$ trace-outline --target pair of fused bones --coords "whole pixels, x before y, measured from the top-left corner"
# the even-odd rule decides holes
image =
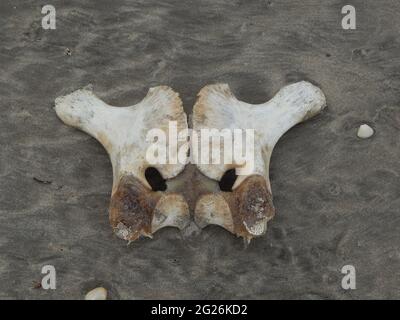
[[[283,87],[271,100],[263,104],[253,105],[237,100],[226,84],[208,85],[200,91],[193,110],[192,125],[194,132],[206,128],[255,129],[254,164],[251,175],[239,176],[232,188],[232,192],[221,191],[218,182],[228,170],[235,168],[235,164],[207,164],[187,165],[180,163],[156,165],[150,165],[146,160],[145,154],[150,142],[146,141],[146,134],[150,129],[157,128],[164,130],[168,137],[169,121],[176,121],[178,130],[188,130],[188,121],[178,94],[166,86],[151,88],[144,99],[136,105],[127,107],[115,107],[108,105],[94,95],[91,88],[87,87],[56,99],[56,112],[59,118],[68,125],[81,129],[98,140],[103,145],[110,157],[113,170],[113,183],[110,207],[110,222],[117,236],[128,241],[132,241],[143,235],[150,236],[163,227],[172,226],[183,230],[193,220],[200,229],[210,224],[218,225],[247,240],[265,233],[268,221],[274,216],[275,211],[272,201],[271,187],[269,177],[269,165],[272,151],[279,138],[293,126],[319,113],[326,105],[325,96],[318,87],[303,81]],[[168,187],[166,191],[153,191],[146,178],[146,170],[150,167],[155,167],[166,181]]]

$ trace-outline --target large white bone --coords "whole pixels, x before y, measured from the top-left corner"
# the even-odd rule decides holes
[[[326,105],[325,97],[322,91],[310,83],[302,81],[282,88],[271,100],[263,104],[253,105],[237,100],[226,84],[219,84],[206,86],[200,91],[193,113],[193,129],[201,136],[200,130],[208,128],[251,129],[255,129],[254,150],[254,168],[249,175],[238,177],[231,192],[222,192],[203,195],[197,202],[195,213],[195,221],[201,228],[209,224],[217,224],[237,235],[249,240],[253,237],[262,235],[266,232],[267,223],[274,215],[274,210],[269,175],[269,163],[274,146],[282,135],[293,126],[319,113]],[[226,171],[238,166],[234,164],[200,164],[196,165],[202,173],[210,178],[220,180]],[[210,147],[218,149],[213,151],[222,153],[223,143],[219,146],[214,144]]]
[[[61,120],[68,125],[81,129],[95,138],[104,146],[110,157],[113,170],[113,184],[110,208],[110,222],[118,236],[129,241],[137,239],[141,235],[150,236],[161,227],[172,226],[182,229],[187,225],[190,216],[188,206],[184,198],[178,194],[152,191],[145,177],[145,169],[151,166],[146,162],[146,151],[152,141],[146,141],[146,136],[149,130],[155,128],[163,130],[168,138],[169,121],[177,121],[177,131],[187,129],[187,121],[179,95],[166,85],[149,89],[148,93],[142,101],[134,106],[124,107],[115,107],[108,105],[95,96],[90,87],[78,90],[70,94],[56,99],[55,104],[56,113]],[[183,170],[185,164],[178,164],[150,165],[156,167],[164,179],[174,178]],[[184,143],[178,142],[178,148]]]

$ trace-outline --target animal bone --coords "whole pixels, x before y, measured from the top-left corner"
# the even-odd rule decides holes
[[[78,90],[70,94],[56,99],[55,104],[55,110],[59,118],[66,124],[81,129],[98,140],[104,147],[109,154],[113,169],[113,183],[110,208],[110,222],[117,236],[129,241],[133,241],[142,235],[151,237],[151,235],[162,227],[173,226],[181,229],[185,227],[189,221],[189,210],[185,199],[179,194],[156,191],[152,190],[145,176],[145,171],[149,166],[145,158],[146,151],[150,143],[146,141],[146,135],[150,129],[156,128],[163,129],[168,138],[169,121],[176,121],[178,130],[187,129],[187,121],[179,95],[166,85],[149,89],[145,98],[139,103],[133,106],[125,107],[115,107],[108,105],[95,96],[89,87]],[[153,165],[160,173],[164,179],[169,179],[178,175],[184,168],[185,164],[176,164]]]
[[[207,128],[222,129],[226,128],[255,129],[254,148],[254,166],[251,174],[238,177],[230,192],[209,193],[201,196],[197,202],[195,209],[195,223],[201,227],[211,224],[219,225],[248,241],[252,238],[264,234],[266,230],[268,221],[273,218],[275,211],[272,201],[272,196],[269,175],[269,166],[272,151],[279,138],[288,130],[295,125],[318,114],[326,105],[325,97],[322,91],[314,85],[303,81],[283,87],[270,101],[263,104],[253,105],[237,100],[226,84],[209,85],[200,90],[193,112],[193,129],[201,135],[200,130]],[[220,180],[227,170],[238,167],[238,164],[204,164],[198,163],[197,167],[203,174],[212,179]],[[222,152],[223,144],[220,146],[213,144],[210,149],[219,148],[210,152]]]
[[[168,87],[151,88],[145,98],[136,105],[122,108],[109,106],[95,96],[90,88],[85,88],[56,99],[56,113],[66,124],[81,129],[94,137],[102,144],[109,154],[113,168],[113,184],[110,208],[110,223],[119,237],[132,242],[141,235],[150,236],[162,227],[171,226],[183,229],[190,221],[188,198],[197,225],[203,228],[209,224],[216,224],[247,240],[265,233],[268,221],[274,216],[274,211],[269,175],[269,164],[272,151],[279,138],[293,126],[319,113],[325,106],[325,98],[321,90],[307,82],[300,82],[281,89],[275,97],[265,104],[251,105],[236,99],[227,85],[222,84],[206,86],[200,92],[194,108],[193,121],[193,129],[201,136],[201,129],[255,129],[254,164],[251,173],[237,178],[231,192],[216,192],[210,183],[188,187],[185,182],[199,175],[194,170],[186,170],[182,180],[171,179],[172,185],[181,193],[161,192],[153,191],[145,176],[145,171],[150,165],[146,162],[145,155],[151,142],[145,140],[149,129],[158,128],[168,134],[170,121],[176,121],[179,132],[188,128],[186,117],[178,94]],[[239,163],[207,164],[200,163],[196,166],[206,177],[219,181],[227,170],[240,167]],[[170,179],[177,176],[185,168],[185,163],[180,162],[173,164],[153,165],[161,174],[164,179]],[[211,153],[222,152],[223,145],[211,145]],[[178,140],[178,149],[186,145]]]

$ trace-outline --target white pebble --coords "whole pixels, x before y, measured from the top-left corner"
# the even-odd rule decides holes
[[[362,124],[359,128],[357,134],[358,137],[364,139],[371,137],[374,133],[374,131],[370,126],[366,124]]]
[[[107,296],[107,291],[106,289],[102,287],[98,287],[88,292],[85,297],[85,300],[106,300]]]

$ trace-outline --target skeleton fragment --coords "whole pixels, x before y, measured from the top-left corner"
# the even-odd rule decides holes
[[[149,89],[148,93],[142,101],[134,106],[124,107],[114,107],[108,105],[94,95],[90,87],[85,88],[56,99],[55,104],[56,113],[61,120],[68,125],[81,129],[95,138],[103,145],[110,157],[113,169],[113,183],[110,208],[110,222],[117,236],[128,241],[133,241],[142,235],[150,237],[154,232],[163,227],[171,226],[183,229],[189,221],[189,212],[187,204],[182,195],[152,190],[145,176],[146,168],[155,167],[164,179],[169,179],[178,175],[184,168],[184,164],[149,165],[146,161],[145,155],[150,142],[146,141],[146,134],[150,129],[159,128],[168,133],[168,127],[169,121],[176,121],[178,130],[187,129],[187,120],[179,96],[171,88],[164,86]]]
[[[319,88],[307,82],[300,82],[283,87],[271,100],[263,104],[253,105],[237,100],[226,84],[208,85],[201,90],[193,110],[193,130],[201,136],[201,129],[254,129],[255,134],[253,150],[254,164],[250,173],[238,176],[230,191],[220,191],[218,183],[227,171],[238,168],[243,165],[235,162],[215,164],[199,163],[185,167],[185,163],[180,162],[155,165],[148,163],[145,156],[151,142],[146,140],[147,131],[157,128],[169,134],[169,121],[176,121],[178,132],[189,128],[179,95],[170,88],[163,86],[151,88],[145,98],[138,104],[128,107],[115,107],[108,105],[95,96],[90,88],[85,88],[56,99],[55,109],[58,116],[65,124],[81,129],[95,138],[103,145],[110,157],[113,169],[113,183],[110,207],[110,222],[117,236],[130,242],[141,236],[151,237],[153,233],[164,227],[171,226],[183,229],[187,226],[192,218],[200,229],[211,224],[218,225],[248,241],[265,233],[268,222],[275,214],[269,177],[269,165],[272,151],[279,138],[293,126],[319,113],[326,105],[324,94]],[[146,170],[152,167],[156,168],[169,186],[167,191],[153,190],[146,178]],[[223,145],[211,145],[211,152],[221,153],[224,148]],[[178,140],[178,149],[187,144]],[[169,191],[170,186],[175,192]],[[195,153],[192,146],[191,152]]]
[[[279,138],[288,130],[297,124],[318,114],[326,105],[325,97],[321,90],[310,83],[304,81],[283,87],[270,101],[263,104],[253,105],[237,100],[226,84],[220,84],[205,86],[200,92],[193,111],[193,129],[199,132],[205,128],[238,128],[243,129],[254,128],[255,132],[254,145],[254,166],[250,175],[238,176],[232,188],[232,192],[221,192],[202,195],[198,201],[195,210],[195,221],[201,227],[211,224],[219,225],[248,241],[252,238],[264,234],[266,230],[268,221],[273,218],[275,212],[272,200],[272,195],[269,177],[269,167],[272,151]],[[220,180],[226,171],[239,166],[235,164],[200,164],[196,166],[205,175],[212,179]],[[223,145],[217,147],[216,152],[222,152]]]

